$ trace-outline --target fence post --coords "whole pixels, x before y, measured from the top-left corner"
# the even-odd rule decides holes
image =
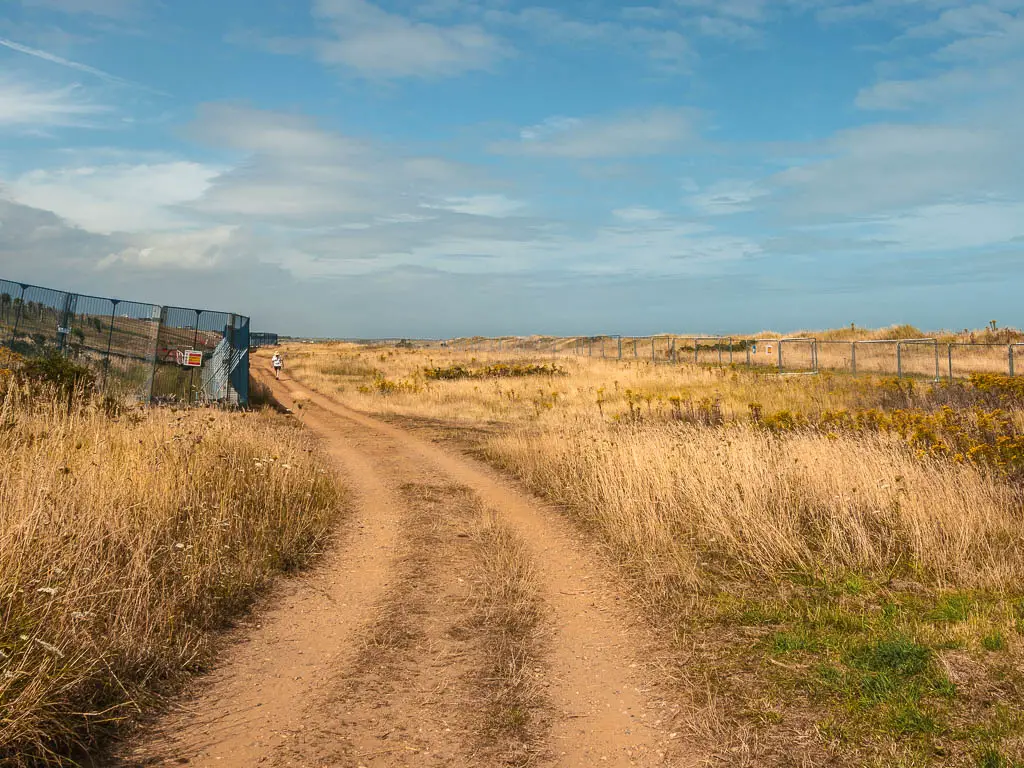
[[[112,308],[108,338],[108,343],[104,360],[104,369],[102,385],[105,390],[107,375],[109,368],[110,356],[112,348],[112,340],[117,308],[121,300],[112,300]]]
[[[952,354],[953,344],[948,342],[947,347],[948,369],[948,379],[951,384],[954,378],[953,371],[953,356]]]
[[[72,320],[74,308],[77,302],[77,294],[71,293],[65,293],[63,306],[58,323],[57,334],[57,339],[58,351],[66,354],[67,338],[70,332],[69,326]]]
[[[934,343],[935,365],[935,376],[934,381],[938,383],[941,379],[939,356],[939,347],[937,339]]]
[[[1008,347],[1008,372],[1010,377],[1015,377],[1014,364],[1014,348],[1011,343]]]
[[[783,340],[779,338],[777,351],[778,353],[778,368],[780,375],[783,371]]]
[[[655,348],[656,339],[652,336],[651,340],[651,344],[652,364],[657,364]]]
[[[897,357],[897,378],[902,380],[902,342],[898,340],[896,349]]]
[[[167,307],[159,307],[160,312],[155,337],[152,374],[150,377],[148,399],[148,403],[152,403],[154,395],[155,381],[158,363],[161,332],[166,322],[167,316]]]
[[[635,336],[634,339],[633,343],[634,353],[634,359],[638,359],[638,340]]]
[[[854,340],[851,344],[851,371],[853,376],[857,376],[856,357],[856,343]]]
[[[675,337],[673,336],[670,341],[671,347],[671,356],[672,364],[675,365],[677,364],[676,341]]]
[[[622,360],[622,338],[620,334],[617,341],[618,351],[617,349],[618,356],[618,360]]]
[[[17,308],[14,326],[13,327],[11,337],[12,343],[16,338],[17,332],[19,327],[22,314],[24,312],[25,302],[24,298],[26,289],[31,286],[24,284],[19,284],[21,288],[21,294],[17,300]]]

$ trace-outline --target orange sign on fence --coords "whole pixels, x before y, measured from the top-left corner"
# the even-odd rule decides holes
[[[203,363],[203,355],[202,351],[190,350],[186,350],[183,354],[183,360],[182,365],[186,367],[201,367]]]

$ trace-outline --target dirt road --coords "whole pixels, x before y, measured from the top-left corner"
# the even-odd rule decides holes
[[[279,400],[321,438],[351,494],[353,512],[333,550],[314,572],[284,585],[240,641],[231,646],[196,696],[166,717],[118,765],[269,766],[608,766],[697,765],[679,737],[678,707],[659,697],[651,679],[644,624],[578,533],[563,518],[481,464],[398,428],[351,410],[286,378],[279,382],[259,372]],[[515,550],[521,581],[496,590],[486,566]],[[494,617],[516,612],[535,620],[511,619],[497,628]],[[507,536],[481,536],[498,524]]]

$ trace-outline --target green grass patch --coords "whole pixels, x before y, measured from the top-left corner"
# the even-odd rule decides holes
[[[1024,677],[1006,635],[1007,628],[1024,622],[1024,601],[1011,596],[967,591],[941,593],[916,583],[904,591],[856,574],[824,578],[789,573],[783,583],[759,597],[717,596],[706,630],[734,638],[728,653],[719,655],[715,662],[731,666],[739,679],[756,680],[757,692],[787,705],[768,719],[754,706],[745,709],[751,723],[764,733],[794,717],[811,718],[822,749],[858,756],[839,765],[1019,765],[1020,736],[1024,735]],[[737,643],[730,627],[736,627],[746,643]],[[995,755],[1001,762],[983,762],[983,755]]]

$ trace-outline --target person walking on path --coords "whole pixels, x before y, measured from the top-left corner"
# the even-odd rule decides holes
[[[278,380],[280,379],[281,371],[283,367],[283,358],[279,352],[276,352],[272,358],[272,364],[275,371],[275,375]]]

